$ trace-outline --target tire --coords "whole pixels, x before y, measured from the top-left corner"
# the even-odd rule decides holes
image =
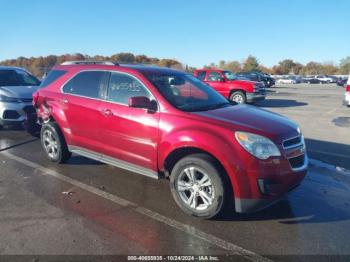
[[[213,158],[205,154],[194,154],[183,158],[177,162],[172,170],[170,177],[170,185],[172,194],[177,205],[187,214],[197,217],[208,219],[213,218],[223,211],[229,198],[227,197],[229,190],[227,189],[228,185],[228,180],[218,166]],[[200,187],[199,182],[204,179],[204,186]],[[189,176],[193,176],[196,178],[191,180]],[[180,191],[179,184],[181,188]]]
[[[246,102],[246,95],[241,91],[234,91],[230,96],[230,100],[239,104],[245,104]]]
[[[66,142],[62,133],[58,125],[54,122],[49,122],[42,126],[40,135],[41,137],[41,143],[43,148],[46,153],[47,158],[51,161],[57,163],[65,163],[71,156],[71,152],[69,152]]]

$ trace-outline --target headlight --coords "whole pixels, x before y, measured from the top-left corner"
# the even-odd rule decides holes
[[[237,132],[236,131],[235,136],[240,145],[251,154],[259,159],[265,160],[272,156],[281,156],[280,152],[276,145],[269,139],[265,137],[258,135],[246,132]]]
[[[0,102],[15,103],[20,103],[20,100],[16,98],[8,97],[9,96],[0,95]]]

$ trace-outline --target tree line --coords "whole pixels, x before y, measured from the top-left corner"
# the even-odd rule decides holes
[[[151,64],[160,66],[185,70],[192,73],[196,68],[187,66],[175,59],[162,59],[151,57],[144,55],[136,55],[126,52],[122,53],[118,53],[111,56],[100,56],[102,55],[91,56],[78,53],[74,54],[67,54],[58,56],[54,55],[27,58],[25,57],[19,57],[16,59],[11,59],[0,62],[0,65],[13,66],[25,68],[36,76],[41,77],[47,73],[54,65],[60,64],[66,61],[82,60],[113,61],[123,63],[134,63]],[[230,60],[228,61],[222,60],[217,63],[210,63],[209,65],[205,65],[204,68],[217,68],[225,70],[229,70],[234,72],[247,71],[259,71],[271,74],[280,75],[290,74],[303,75],[314,75],[319,74],[334,75],[336,74],[345,75],[350,73],[350,56],[342,59],[338,65],[330,62],[326,63],[321,63],[312,61],[304,65],[291,59],[286,59],[281,61],[272,67],[267,67],[261,64],[255,56],[249,55],[244,61],[240,62],[236,60]]]
[[[242,62],[234,60],[230,61],[226,61],[222,60],[218,64],[212,63],[204,67],[209,68],[218,68],[235,72],[246,71],[258,71],[276,75],[285,75],[289,74],[302,75],[318,75],[316,74],[335,75],[337,74],[342,75],[346,75],[350,73],[350,56],[345,58],[340,61],[339,66],[331,62],[321,63],[313,61],[309,62],[304,65],[295,61],[291,59],[286,59],[281,61],[276,65],[270,68],[260,64],[258,59],[254,56],[250,55]]]
[[[135,55],[131,53],[121,53],[115,54],[111,56],[100,56],[102,55],[91,56],[78,53],[74,54],[67,54],[58,56],[54,55],[35,57],[25,58],[27,57],[19,57],[16,59],[11,59],[0,62],[0,65],[9,66],[13,66],[25,68],[39,78],[46,74],[53,66],[60,64],[66,61],[79,61],[83,60],[106,61],[110,61],[124,63],[130,63],[151,64],[160,66],[165,67],[169,67],[179,69],[185,69],[182,64],[178,61],[174,59],[161,59],[145,56],[147,55]]]

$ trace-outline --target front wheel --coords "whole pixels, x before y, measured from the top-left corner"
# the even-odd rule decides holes
[[[209,219],[216,216],[223,210],[226,192],[225,187],[224,180],[213,158],[204,154],[195,154],[184,158],[177,162],[171,173],[170,179],[171,191],[174,198],[179,207],[186,213],[193,216]]]
[[[69,151],[63,135],[62,134],[58,126],[55,122],[51,122],[44,124],[41,129],[41,142],[44,149],[49,160],[53,162],[60,163],[64,163],[70,158],[71,154]]]
[[[239,104],[243,104],[246,103],[246,95],[242,92],[240,91],[237,91],[233,92],[230,96],[230,100]]]

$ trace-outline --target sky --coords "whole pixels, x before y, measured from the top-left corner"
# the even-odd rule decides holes
[[[311,61],[338,63],[340,59],[350,55],[350,0],[197,0],[27,0],[0,0],[0,61],[19,57],[44,56],[52,54],[59,55],[67,53],[81,53],[91,55],[110,55],[121,52],[128,52],[161,58],[174,58],[185,64],[198,67],[222,60],[236,60],[241,61],[249,55],[255,55],[263,65],[271,66],[287,58],[303,63]]]

